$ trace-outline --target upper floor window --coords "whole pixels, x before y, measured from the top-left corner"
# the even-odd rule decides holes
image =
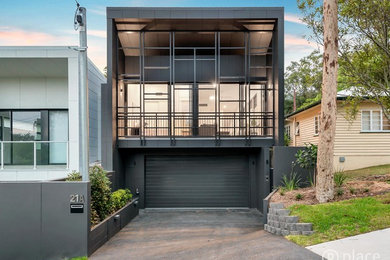
[[[361,113],[361,131],[364,132],[371,132],[386,131],[390,131],[390,123],[389,119],[385,116],[381,110],[362,110]]]
[[[315,116],[314,119],[314,135],[318,135],[319,133],[319,123],[320,125],[319,121],[320,123],[319,118],[319,116]]]

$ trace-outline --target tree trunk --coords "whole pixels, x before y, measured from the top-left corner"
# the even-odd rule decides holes
[[[324,0],[323,5],[323,14],[324,18],[323,22],[324,30],[324,43],[323,66],[322,98],[321,105],[320,127],[317,164],[317,174],[316,197],[321,204],[334,198],[334,184],[333,175],[334,171],[333,167],[334,149],[334,141],[336,125],[336,112],[337,108],[336,99],[337,95],[338,43],[337,7],[337,0]]]

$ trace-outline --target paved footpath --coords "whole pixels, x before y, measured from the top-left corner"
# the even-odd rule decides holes
[[[360,259],[369,260],[390,259],[390,228],[385,229],[346,238],[329,242],[319,244],[312,246],[306,248],[329,260],[349,260]]]

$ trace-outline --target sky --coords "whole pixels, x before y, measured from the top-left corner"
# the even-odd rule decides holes
[[[97,0],[79,0],[81,6],[87,7],[88,47],[88,56],[102,71],[106,64],[106,26],[105,11],[106,7],[122,6],[131,7],[256,7],[281,6],[285,8],[285,68],[289,65],[291,61],[296,61],[309,54],[317,48],[316,44],[308,41],[303,37],[310,34],[310,30],[300,20],[301,15],[297,7],[296,0],[190,0],[113,0],[109,1]],[[74,0],[0,0],[0,46],[51,46],[62,46],[78,45],[78,34],[73,27],[73,21],[76,5]]]

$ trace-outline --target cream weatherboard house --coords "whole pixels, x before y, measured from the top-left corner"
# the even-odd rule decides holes
[[[349,170],[390,163],[390,121],[384,114],[381,107],[373,102],[367,101],[361,103],[353,121],[347,116],[348,106],[344,101],[347,97],[349,93],[346,91],[339,91],[337,99],[337,110],[336,131],[334,153],[334,162],[335,170]],[[290,146],[303,146],[309,143],[318,144],[319,117],[320,115],[320,101],[304,109],[298,110],[286,116],[285,127],[285,131],[290,137]]]

